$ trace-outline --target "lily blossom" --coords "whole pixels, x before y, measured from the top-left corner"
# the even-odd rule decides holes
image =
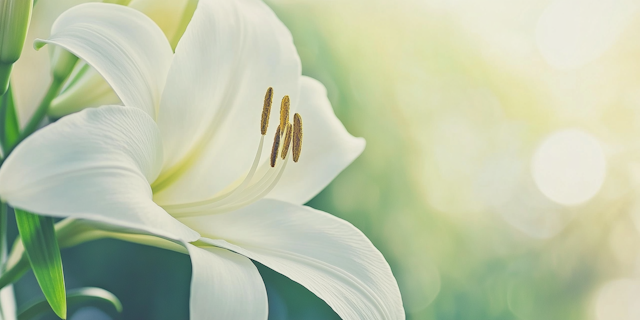
[[[399,288],[387,262],[366,236],[348,222],[304,205],[364,151],[365,141],[350,135],[336,117],[320,83],[301,74],[300,61],[289,32],[267,5],[258,0],[200,0],[189,25],[174,52],[159,27],[144,14],[123,6],[95,3],[76,6],[62,14],[53,26],[52,35],[37,45],[52,44],[70,51],[97,70],[113,89],[125,106],[101,106],[69,115],[30,136],[13,151],[0,170],[0,197],[15,207],[43,215],[88,220],[108,226],[109,230],[125,234],[137,233],[167,239],[184,246],[192,261],[190,312],[192,319],[267,319],[267,292],[252,259],[290,278],[324,299],[342,319],[405,319]]]
[[[22,127],[27,123],[44,95],[51,81],[50,58],[46,53],[35,51],[31,44],[35,39],[49,37],[52,25],[59,15],[68,9],[76,5],[96,0],[38,0],[33,9],[33,16],[30,23],[26,44],[12,74],[12,87],[19,121]],[[97,72],[88,66],[79,63],[71,77],[72,86],[68,85],[63,88],[63,92],[54,100],[49,110],[49,116],[60,117],[87,107],[95,107],[105,104],[121,104],[119,98]],[[157,23],[174,48],[190,18],[189,14],[193,12],[191,8],[197,0],[107,0],[106,2],[113,2],[131,7],[144,13]]]

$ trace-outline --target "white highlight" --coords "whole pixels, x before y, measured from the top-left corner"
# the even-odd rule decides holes
[[[606,174],[606,161],[603,149],[595,138],[585,132],[575,129],[570,129],[557,132],[546,138],[544,142],[539,146],[534,155],[532,163],[532,172],[535,183],[541,192],[547,197],[555,202],[565,205],[575,205],[583,203],[595,196],[603,184]]]
[[[536,39],[538,47],[547,63],[559,69],[569,69],[578,68],[596,59],[613,46],[620,35],[630,23],[639,5],[637,0],[556,0],[549,5],[539,19],[536,28]]]

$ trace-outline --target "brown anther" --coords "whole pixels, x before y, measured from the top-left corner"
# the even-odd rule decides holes
[[[266,136],[268,125],[271,109],[273,97],[273,88],[269,87],[267,90],[265,95],[263,107],[261,121],[261,134]]]
[[[280,125],[283,130],[280,134],[284,134],[284,128],[286,128],[288,123],[289,123],[290,103],[290,99],[288,95],[285,95],[282,100],[281,104],[280,115]]]
[[[278,154],[281,136],[281,130],[280,126],[278,126],[275,134],[274,141],[272,148],[270,163],[271,167],[275,167],[276,162]]]
[[[285,159],[286,155],[287,155],[292,138],[293,125],[290,122],[287,126],[283,148],[281,154],[281,158],[284,159]]]
[[[293,132],[293,158],[294,162],[298,162],[301,153],[303,136],[302,121],[301,115],[297,113],[294,115]]]

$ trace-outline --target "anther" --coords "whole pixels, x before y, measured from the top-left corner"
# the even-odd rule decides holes
[[[281,158],[284,159],[285,159],[286,155],[287,155],[292,138],[293,125],[290,122],[287,126],[283,148],[281,154]]]
[[[281,136],[281,130],[280,126],[278,126],[275,134],[274,141],[272,148],[270,163],[271,167],[275,167],[276,162],[278,154]]]
[[[281,131],[281,135],[285,133],[284,128],[286,128],[289,122],[290,104],[290,99],[288,95],[285,95],[282,100],[281,104],[280,115],[280,127],[284,129]]]
[[[302,145],[303,134],[302,125],[302,119],[299,113],[294,114],[293,135],[293,158],[294,162],[298,162],[301,153]]]
[[[261,121],[261,133],[262,135],[266,135],[267,131],[270,113],[272,104],[273,96],[273,88],[269,87],[267,90],[265,95],[263,107]]]

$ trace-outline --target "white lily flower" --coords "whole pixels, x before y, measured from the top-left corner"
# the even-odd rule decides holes
[[[38,0],[34,8],[26,43],[23,49],[21,57],[15,65],[12,75],[12,87],[17,106],[18,118],[22,127],[27,123],[43,97],[51,81],[51,77],[49,56],[45,53],[35,51],[31,45],[36,38],[49,38],[52,25],[59,15],[68,9],[81,3],[92,2],[97,0]],[[58,117],[81,110],[86,107],[95,107],[106,104],[122,104],[117,96],[109,86],[95,70],[87,67],[78,66],[77,71],[72,77],[78,74],[78,79],[53,101],[49,111],[50,116]],[[184,30],[184,24],[189,21],[189,13],[194,10],[190,8],[198,0],[111,0],[106,2],[114,2],[127,5],[144,13],[156,22],[174,47]]]
[[[200,0],[192,19],[174,54],[161,30],[147,16],[126,7],[106,4],[83,4],[63,13],[54,25],[50,39],[42,41],[64,47],[88,63],[104,77],[126,106],[102,106],[67,116],[30,136],[13,151],[0,170],[0,197],[15,207],[45,215],[89,220],[110,225],[112,231],[149,234],[182,243],[190,255],[193,267],[190,304],[191,319],[267,319],[267,291],[251,258],[301,284],[327,302],[344,319],[405,319],[399,288],[384,257],[362,233],[351,224],[326,213],[303,206],[364,150],[365,141],[351,136],[335,116],[321,83],[301,75],[301,65],[289,31],[261,0]],[[282,102],[304,117],[304,149],[300,157],[302,120],[296,115],[291,126],[289,116],[279,117],[279,108],[268,109],[273,95],[289,95]],[[264,147],[265,135],[283,147]],[[153,244],[148,236],[131,236],[146,244]],[[280,119],[280,126],[266,124],[269,118]],[[281,136],[277,127],[288,128]],[[293,139],[291,152],[284,151]],[[261,116],[263,101],[267,111]]]

